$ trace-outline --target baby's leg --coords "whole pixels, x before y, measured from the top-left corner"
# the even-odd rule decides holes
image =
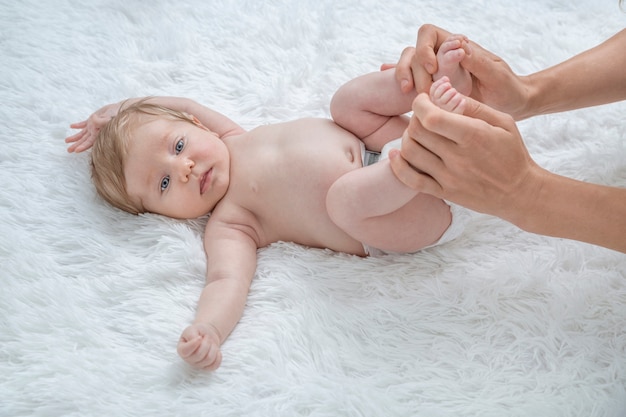
[[[443,77],[436,81],[435,81],[431,87],[430,94],[431,101],[442,109],[459,114],[463,114],[466,103],[465,96],[458,92],[451,84],[447,77]]]
[[[331,101],[330,108],[332,117],[335,123],[352,133],[364,142],[368,150],[379,151],[388,142],[401,136],[408,124],[408,118],[404,115],[411,110],[412,103],[416,96],[415,90],[407,93],[403,92],[395,78],[395,70],[387,70],[366,74],[349,81],[338,89]]]
[[[351,171],[338,179],[329,190],[326,203],[328,212],[332,220],[347,233],[355,239],[369,246],[391,252],[414,252],[436,242],[448,227],[451,221],[449,206],[441,200],[427,194],[418,192],[406,186],[397,179],[391,169],[389,160],[386,159],[372,165]]]
[[[461,35],[452,35],[442,44],[437,52],[438,70],[433,76],[433,80],[436,81],[446,75],[454,87],[460,92],[465,95],[470,95],[472,88],[472,81],[471,74],[459,64],[464,58],[466,53],[465,48],[468,42],[467,38]]]

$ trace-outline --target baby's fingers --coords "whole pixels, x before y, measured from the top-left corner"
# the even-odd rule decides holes
[[[85,121],[78,122],[71,124],[70,123],[70,128],[77,129],[81,129],[87,126],[87,120],[83,120]]]
[[[194,339],[187,340],[181,337],[181,339],[178,344],[177,351],[180,356],[187,361],[198,349],[202,343],[202,336],[198,335]]]
[[[217,369],[219,366],[222,358],[219,346],[215,343],[210,341],[207,337],[198,336],[196,339],[185,343],[182,347],[179,343],[179,355],[188,363],[196,369],[213,370]]]
[[[187,362],[191,363],[195,368],[213,371],[219,367],[221,363],[222,357],[219,345],[215,343],[210,342],[205,338],[203,341],[202,345],[196,352],[192,357],[197,360],[195,362],[191,362],[192,358]]]
[[[67,143],[76,142],[82,139],[82,138],[86,133],[88,131],[84,130],[81,130],[81,131],[73,135],[66,138],[65,141]]]
[[[77,153],[83,152],[84,151],[88,149],[93,145],[92,141],[85,139],[84,141],[78,142],[74,144],[68,148],[68,151],[72,152],[73,151]]]
[[[221,364],[222,360],[222,354],[219,348],[215,345],[213,345],[209,354],[206,361],[207,365],[203,366],[202,369],[212,371],[218,369]]]

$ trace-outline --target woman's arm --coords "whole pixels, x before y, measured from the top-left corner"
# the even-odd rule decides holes
[[[402,151],[390,153],[392,168],[397,177],[409,187],[456,203],[477,211],[497,216],[533,233],[578,240],[626,252],[626,189],[585,183],[551,173],[538,166],[531,158],[512,117],[466,97],[464,116],[448,112],[434,105],[425,94],[419,94],[413,105],[414,114],[402,141]]]
[[[626,189],[593,184],[575,180],[543,170],[537,170],[533,173],[537,178],[532,180],[537,184],[535,198],[525,205],[521,204],[514,213],[513,223],[524,230],[540,234],[577,240],[602,246],[626,253]]]
[[[583,52],[559,64],[539,72],[530,75],[524,78],[529,94],[526,108],[523,114],[518,115],[518,119],[529,117],[540,114],[552,113],[599,105],[626,99],[626,28],[598,46]]]

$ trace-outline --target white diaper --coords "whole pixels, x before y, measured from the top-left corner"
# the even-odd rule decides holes
[[[391,149],[401,149],[401,144],[402,138],[399,138],[386,143],[379,154],[379,152],[371,151],[367,150],[364,143],[360,141],[361,147],[361,152],[363,167],[368,166],[373,164],[379,161],[387,158]]]
[[[437,242],[423,248],[424,249],[440,245],[452,241],[461,235],[470,217],[470,210],[444,200],[450,208],[452,220],[449,226]],[[365,145],[361,141],[362,158],[363,166],[367,166],[387,158],[391,149],[400,149],[402,138],[388,142],[382,149],[380,153],[370,151],[366,150]],[[394,253],[369,246],[370,245],[362,244],[367,255],[372,256],[377,256]]]

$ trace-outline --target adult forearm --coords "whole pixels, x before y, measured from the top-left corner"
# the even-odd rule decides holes
[[[626,52],[626,28],[601,44],[577,55],[564,62],[539,72],[530,75],[524,78],[529,91],[529,98],[526,111],[519,119],[541,114],[553,113],[608,103],[626,99]]]
[[[520,228],[530,232],[551,236],[577,240],[599,245],[626,253],[626,189],[599,185],[582,182],[541,170],[537,173],[538,179],[533,197],[527,201],[516,203],[514,214],[508,218]]]

